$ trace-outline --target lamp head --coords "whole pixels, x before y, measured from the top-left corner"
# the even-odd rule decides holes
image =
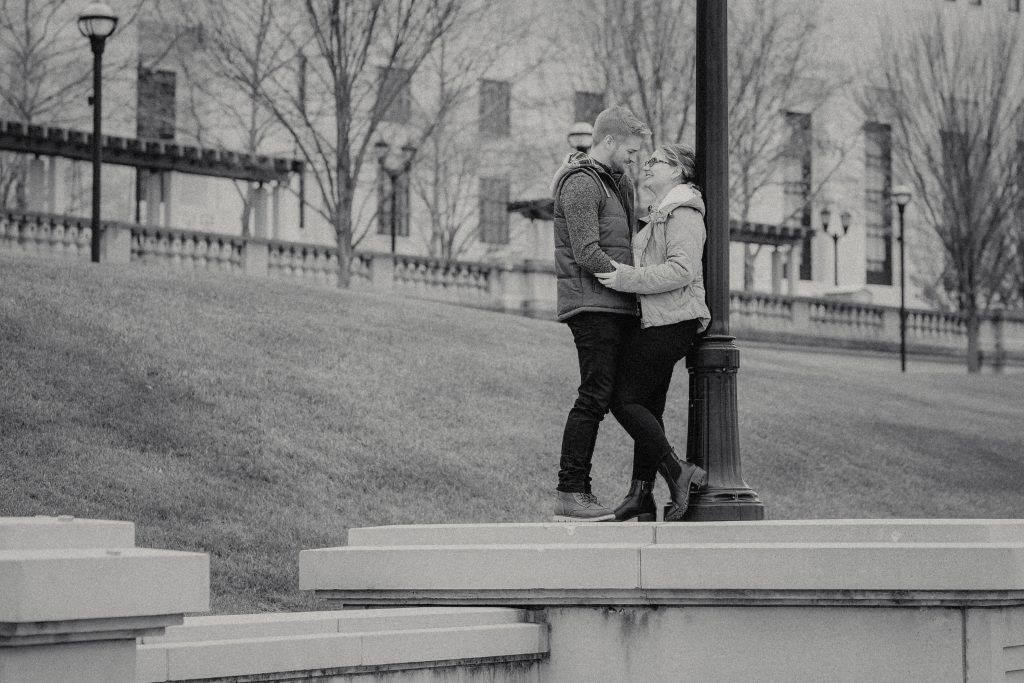
[[[383,140],[378,140],[374,145],[375,154],[378,161],[383,164],[390,150],[389,144]]]
[[[901,209],[906,207],[910,202],[912,198],[912,193],[909,187],[905,185],[898,185],[892,189],[892,197]]]
[[[119,18],[113,12],[107,4],[100,2],[93,2],[86,6],[78,18],[78,28],[82,35],[91,39],[97,39],[104,40],[110,36],[116,28]]]
[[[846,210],[843,210],[840,215],[841,222],[843,229],[845,235],[848,231],[852,220],[852,216],[850,212]]]
[[[577,122],[570,127],[567,137],[569,146],[581,152],[587,152],[593,144],[593,126],[585,122]]]
[[[821,209],[820,214],[821,223],[823,231],[827,231],[830,222],[831,216],[831,210],[826,206]]]

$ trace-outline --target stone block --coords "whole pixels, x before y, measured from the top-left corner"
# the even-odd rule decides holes
[[[38,516],[34,517],[0,517],[0,551],[35,549],[108,548],[134,548],[135,528],[131,522],[79,519],[70,516]]]
[[[951,591],[1024,590],[1024,546],[1011,544],[916,544],[874,543],[825,544],[772,543],[760,544],[655,545],[645,548],[641,555],[643,589],[778,590],[828,590]]]
[[[509,624],[504,625],[443,629],[434,629],[381,632],[366,634],[362,637],[362,665],[369,666],[407,662],[436,661],[542,653],[548,651],[547,632],[546,626],[535,624]]]
[[[516,590],[566,588],[639,588],[640,546],[623,544],[589,545],[572,545],[409,546],[333,548],[301,551],[300,556],[299,587],[304,590],[370,590],[393,589],[451,590],[497,589]]]
[[[551,658],[542,670],[543,681],[740,681],[859,683],[903,683],[913,681],[936,683],[961,683],[965,680],[961,652],[961,614],[955,610],[930,610],[883,608],[686,607],[654,610],[643,608],[554,608],[547,610],[551,629]]]
[[[163,646],[167,651],[169,680],[180,681],[235,676],[248,676],[273,672],[338,667],[359,666],[361,658],[360,635],[320,634],[314,635],[290,636],[194,643],[174,643]]]
[[[349,529],[348,536],[348,546],[463,545],[570,544],[646,544],[655,542],[655,524],[537,523],[517,524],[466,524],[400,525]]]
[[[133,683],[136,675],[135,641],[128,639],[99,642],[52,644],[27,647],[0,647],[0,683]]]
[[[206,554],[130,548],[114,549],[86,549],[67,550],[26,550],[0,551],[0,623],[83,620],[170,614],[207,610],[209,606],[209,558]]]
[[[954,543],[1024,542],[1024,521],[1011,519],[999,520],[964,519],[960,520],[930,519],[852,519],[836,520],[824,519],[820,520],[786,520],[747,522],[680,523],[663,523],[655,525],[656,540],[657,544],[752,543]]]

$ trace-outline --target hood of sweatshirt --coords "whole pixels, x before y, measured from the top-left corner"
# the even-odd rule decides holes
[[[672,188],[661,201],[657,209],[648,216],[641,220],[648,222],[663,220],[676,208],[683,207],[691,208],[699,212],[703,218],[705,214],[705,206],[700,191],[691,184],[679,184]]]
[[[549,190],[553,197],[563,176],[581,168],[588,168],[609,174],[616,183],[619,179],[601,164],[593,159],[586,153],[577,151],[569,154],[556,171],[552,179]],[[609,189],[602,184],[606,196],[610,196]]]

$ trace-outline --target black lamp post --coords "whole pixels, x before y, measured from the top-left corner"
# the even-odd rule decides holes
[[[729,330],[729,209],[727,25],[727,0],[696,0],[696,149],[698,182],[705,190],[707,238],[703,260],[707,299],[712,318],[705,335],[687,357],[690,394],[686,458],[708,470],[708,487],[693,496],[685,519],[690,521],[755,520],[764,518],[764,506],[756,493],[743,481],[740,458],[737,401],[737,377],[740,353]]]
[[[580,152],[588,153],[593,141],[593,129],[592,125],[586,122],[577,122],[571,126],[567,135],[567,139],[569,146]]]
[[[92,184],[91,252],[91,261],[97,264],[100,260],[100,237],[102,138],[102,89],[101,85],[102,55],[106,40],[116,29],[118,18],[106,4],[97,2],[87,6],[78,19],[78,27],[83,36],[89,38],[93,55],[93,95],[91,99],[93,106],[93,127],[92,150],[93,163]]]
[[[407,143],[401,147],[402,156],[397,166],[389,165],[390,153],[390,144],[380,139],[374,146],[378,161],[381,169],[389,177],[390,193],[389,200],[390,214],[390,249],[392,254],[396,254],[396,241],[398,222],[398,183],[402,176],[409,172],[413,158],[417,150],[415,146]]]
[[[900,185],[893,189],[892,196],[898,207],[899,221],[899,232],[898,241],[900,245],[900,307],[899,311],[900,325],[900,350],[901,372],[906,372],[906,327],[907,315],[905,299],[905,249],[904,226],[904,213],[906,207],[912,199],[912,193],[907,186]]]
[[[822,229],[825,234],[831,237],[834,243],[834,285],[838,287],[838,243],[839,239],[847,234],[851,223],[852,217],[849,211],[843,211],[840,215],[842,230],[841,235],[838,231],[830,233],[828,229],[832,212],[826,207],[822,209],[820,214],[821,218]]]

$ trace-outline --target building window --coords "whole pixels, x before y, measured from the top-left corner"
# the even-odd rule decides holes
[[[576,91],[574,98],[574,118],[573,122],[584,122],[592,124],[594,123],[598,114],[605,109],[605,97],[603,93],[580,91]]]
[[[396,68],[379,68],[379,81],[380,85],[379,100],[384,109],[381,120],[396,123],[409,123],[411,116],[411,75],[409,70]]]
[[[405,172],[392,175],[385,168],[378,167],[378,234],[390,235],[392,231],[392,213],[393,207],[395,218],[394,227],[395,235],[405,237],[409,235],[410,191],[409,184],[409,173]]]
[[[787,223],[807,227],[812,226],[811,197],[812,163],[812,138],[811,115],[806,113],[786,112],[785,119],[789,137],[783,168],[783,187],[784,197],[783,206]],[[813,231],[803,239],[799,269],[800,280],[812,280],[812,263],[811,252]]]
[[[508,244],[510,220],[508,209],[509,193],[509,181],[505,178],[480,178],[480,222],[479,235],[482,242],[490,244]]]
[[[1020,12],[1020,0],[1009,0],[1008,9],[1012,12]]]
[[[510,136],[510,108],[511,84],[506,81],[480,80],[480,132],[502,137]]]
[[[864,127],[865,141],[865,168],[866,284],[891,285],[893,281],[892,262],[892,226],[893,214],[891,197],[892,183],[892,133],[889,125],[869,121]]]
[[[970,4],[973,5],[979,6],[982,4],[981,0],[970,0]]]
[[[139,68],[137,79],[137,137],[141,139],[162,140],[174,140],[176,124],[176,73],[172,71],[154,70]]]

